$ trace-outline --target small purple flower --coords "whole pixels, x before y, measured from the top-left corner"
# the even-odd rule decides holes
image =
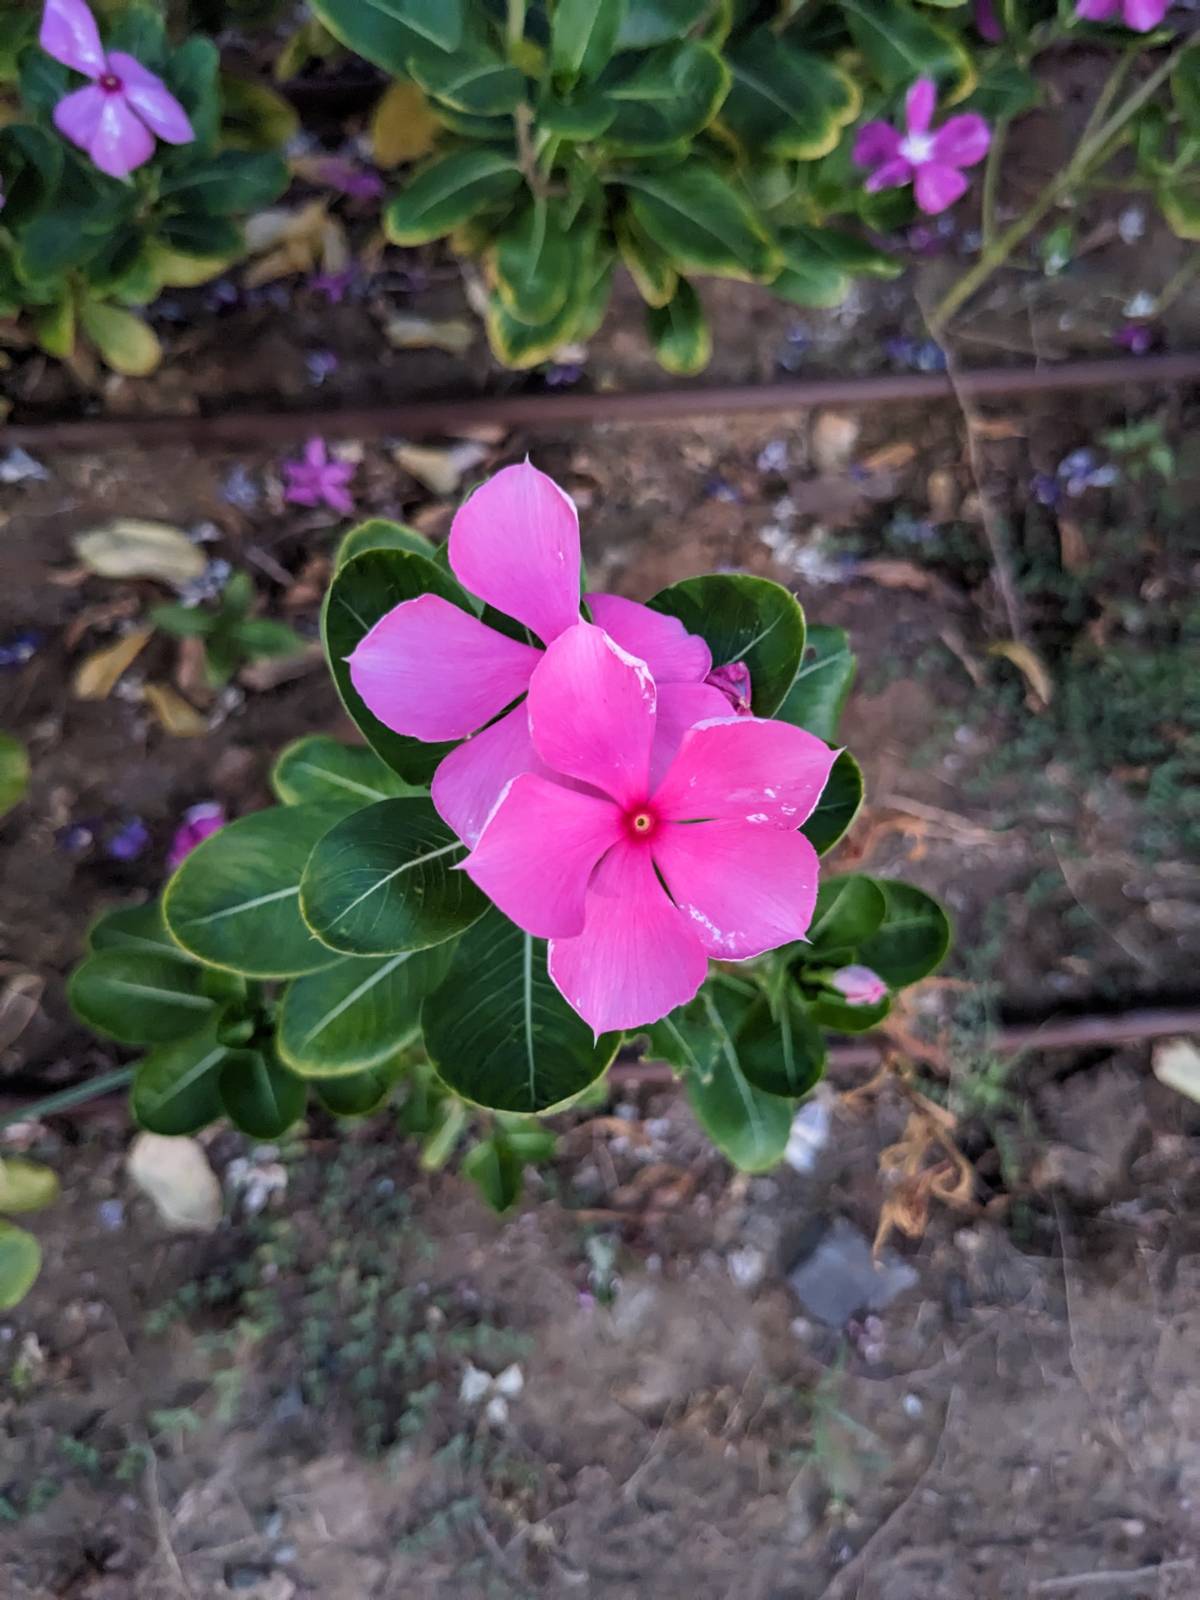
[[[859,131],[852,157],[858,165],[873,169],[864,186],[868,192],[913,184],[917,206],[927,215],[939,215],[961,197],[969,185],[961,169],[975,165],[985,157],[991,138],[986,122],[978,114],[966,113],[949,118],[935,133],[930,127],[936,105],[937,87],[930,78],[917,79],[906,95],[904,134],[882,121],[869,122]]]
[[[582,378],[584,369],[579,363],[553,363],[545,370],[544,382],[548,388],[564,388],[574,386]]]
[[[37,652],[44,641],[44,635],[38,630],[24,630],[11,636],[0,645],[0,669],[15,668],[25,665]]]
[[[751,679],[749,670],[744,662],[733,662],[713,669],[705,680],[706,684],[716,688],[728,698],[736,715],[751,715]]]
[[[1113,336],[1114,342],[1120,347],[1136,355],[1142,355],[1150,351],[1155,342],[1156,332],[1151,326],[1143,323],[1125,323]]]
[[[877,973],[864,965],[848,965],[833,973],[829,980],[832,987],[837,990],[851,1006],[873,1006],[885,999],[888,993],[888,985]]]
[[[1172,0],[1077,0],[1075,15],[1084,21],[1103,22],[1116,18],[1119,14],[1125,26],[1134,31],[1143,32],[1151,31],[1161,23]]]
[[[305,365],[310,381],[318,387],[339,368],[339,358],[333,351],[326,349],[316,349],[305,353]]]
[[[1005,35],[1005,30],[998,17],[995,9],[994,0],[974,0],[973,18],[976,31],[985,42],[995,44],[1003,42]]]
[[[57,829],[54,836],[56,845],[59,849],[70,855],[82,855],[92,848],[95,841],[95,824],[89,821],[71,823]]]
[[[323,295],[329,304],[341,304],[352,286],[355,276],[353,268],[348,268],[335,272],[325,271],[311,275],[308,280],[308,286],[313,292]]]
[[[340,157],[328,157],[319,160],[311,170],[317,182],[335,190],[351,198],[368,201],[380,200],[386,190],[382,177],[375,171],[362,168]]]
[[[312,507],[323,505],[343,516],[352,516],[355,507],[347,487],[355,472],[355,465],[330,459],[325,441],[315,436],[305,446],[304,460],[284,462],[285,491],[284,497],[287,502]]]
[[[1054,508],[1061,502],[1062,490],[1059,481],[1055,476],[1044,473],[1038,473],[1031,479],[1030,488],[1035,498],[1043,507]]]
[[[244,512],[252,512],[257,508],[261,500],[261,489],[255,476],[240,462],[230,469],[221,486],[222,497],[227,503]]]
[[[122,862],[127,862],[135,860],[142,855],[150,842],[150,833],[142,819],[134,817],[118,829],[108,840],[106,846],[106,853],[111,859]]]
[[[38,43],[47,54],[92,81],[88,85],[65,96],[54,108],[53,121],[61,134],[84,151],[99,170],[114,178],[125,178],[153,156],[156,138],[177,146],[194,142],[195,133],[183,107],[157,76],[123,51],[104,52],[94,17],[83,0],[46,0]]]
[[[738,490],[725,479],[719,476],[715,476],[705,481],[703,488],[703,493],[706,498],[713,499],[725,503],[740,503],[742,497]]]
[[[223,806],[214,800],[191,806],[184,814],[183,822],[174,834],[167,858],[167,868],[173,872],[194,848],[223,827],[228,820]]]

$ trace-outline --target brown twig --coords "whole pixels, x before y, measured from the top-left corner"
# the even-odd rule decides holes
[[[1180,1558],[1131,1569],[1103,1569],[1040,1580],[1031,1585],[1030,1593],[1035,1595],[1067,1592],[1087,1588],[1104,1587],[1115,1584],[1127,1584],[1156,1578],[1163,1573],[1193,1569],[1197,1563],[1191,1558]]]

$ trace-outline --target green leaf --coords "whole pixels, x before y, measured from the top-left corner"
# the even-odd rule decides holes
[[[14,232],[51,200],[58,185],[63,167],[63,142],[43,129],[19,122],[0,129],[0,169],[4,174],[5,197],[4,226]]]
[[[803,307],[824,309],[840,305],[850,288],[850,279],[839,269],[827,261],[817,257],[806,259],[786,253],[784,267],[771,282],[770,286],[773,293],[780,298]]]
[[[184,168],[163,182],[161,193],[173,208],[203,218],[225,217],[260,210],[275,201],[288,185],[288,169],[282,158],[274,153],[255,153],[239,150],[224,150]],[[219,243],[195,250],[195,254],[216,255],[224,253]],[[173,248],[185,248],[173,239]]]
[[[917,77],[928,76],[943,84],[963,82],[971,76],[971,58],[961,41],[924,18],[901,0],[843,0],[842,7],[849,31],[875,77],[888,92],[905,91]]]
[[[420,1155],[420,1163],[423,1170],[436,1171],[444,1167],[452,1155],[466,1127],[469,1117],[465,1103],[455,1097],[447,1095],[438,1106],[434,1126],[423,1140]]]
[[[213,147],[217,136],[221,105],[218,81],[220,62],[219,52],[211,39],[194,34],[171,52],[163,74],[169,87],[184,106],[196,136],[195,143],[167,153],[164,164],[171,164],[173,157],[183,167]]]
[[[790,262],[795,262],[798,258],[821,259],[849,275],[863,274],[883,279],[895,279],[905,270],[903,261],[885,251],[878,249],[856,235],[830,227],[791,226],[784,237],[783,246]]]
[[[875,880],[885,898],[885,917],[879,929],[859,947],[859,961],[875,971],[894,990],[917,982],[933,971],[947,955],[951,940],[951,926],[945,911],[935,899],[915,886],[894,880]]]
[[[61,360],[69,359],[73,355],[76,341],[76,301],[69,291],[64,293],[56,303],[37,312],[34,320],[38,345],[44,352]]]
[[[627,0],[616,42],[617,50],[643,50],[683,38],[712,11],[712,0]]]
[[[333,36],[355,53],[394,75],[407,75],[411,58],[427,49],[430,42],[448,51],[456,50],[463,31],[463,0],[415,0],[411,6],[400,0],[312,0],[311,9]],[[453,38],[453,43],[443,44],[445,38]]]
[[[781,586],[766,579],[743,574],[719,574],[684,580],[660,592],[648,603],[653,610],[678,618],[689,632],[701,636],[711,649],[714,667],[743,661],[751,674],[752,710],[759,717],[772,717],[789,690],[806,647],[804,613],[794,596]]]
[[[464,1157],[461,1166],[462,1173],[475,1184],[488,1204],[501,1214],[515,1204],[521,1193],[523,1178],[523,1163],[509,1141],[498,1131],[492,1137],[481,1141],[470,1149]]]
[[[862,804],[864,785],[861,768],[849,751],[842,751],[834,762],[829,778],[816,807],[801,829],[819,855],[824,855],[842,838],[854,821]]]
[[[463,113],[481,116],[510,115],[521,101],[525,92],[525,80],[520,70],[496,53],[478,48],[469,54],[461,52],[451,56],[429,52],[414,58],[410,67],[411,76],[433,99]]]
[[[777,273],[781,261],[763,226],[742,194],[708,165],[695,159],[671,167],[630,171],[618,175],[636,220],[682,271],[767,282]]]
[[[708,46],[691,40],[667,46],[643,56],[623,56],[616,59],[600,77],[594,93],[601,101],[615,102],[618,111],[604,134],[605,144],[618,155],[640,155],[656,152],[694,138],[713,120],[729,90],[730,74],[720,56]]]
[[[439,549],[425,535],[410,527],[383,519],[370,519],[347,532],[339,545],[334,564],[336,572],[356,555],[368,550],[389,549],[421,555],[434,560]]]
[[[188,1135],[220,1119],[223,1109],[217,1086],[217,1073],[229,1053],[218,1039],[215,1020],[199,1032],[186,1039],[159,1048],[144,1056],[136,1066],[131,1092],[131,1109],[140,1127],[165,1136]]]
[[[340,1117],[356,1117],[365,1116],[377,1110],[392,1093],[404,1071],[403,1056],[397,1056],[390,1061],[378,1067],[325,1079],[309,1080],[320,1102],[333,1114]]]
[[[57,1200],[60,1190],[59,1178],[51,1169],[41,1164],[16,1157],[0,1157],[0,1213],[8,1215],[39,1211],[51,1205]]]
[[[696,291],[686,280],[680,279],[672,299],[662,308],[648,307],[646,313],[648,333],[660,365],[669,372],[680,375],[692,375],[704,369],[711,357],[712,345],[711,330]]]
[[[0,733],[0,819],[13,809],[23,797],[27,789],[30,776],[30,765],[27,752],[23,744],[11,735]]]
[[[79,308],[80,326],[107,365],[120,374],[131,376],[145,376],[154,370],[161,360],[162,352],[158,337],[148,323],[130,311],[93,300],[86,300]]]
[[[380,9],[401,21],[424,40],[442,51],[453,52],[458,50],[463,40],[466,11],[465,0],[375,0]]]
[[[277,758],[271,773],[270,781],[277,798],[287,805],[329,800],[369,804],[381,800],[418,792],[396,774],[368,747],[347,745],[327,735],[306,735],[286,746]]]
[[[437,594],[470,612],[469,601],[454,579],[427,557],[398,549],[370,548],[351,556],[336,571],[322,609],[322,637],[329,666],[342,703],[367,740],[387,765],[411,783],[427,783],[453,743],[427,743],[392,732],[367,709],[351,683],[348,659],[372,626],[396,605],[426,592]]]
[[[525,370],[548,361],[564,344],[585,338],[584,320],[586,308],[586,282],[573,269],[567,299],[559,312],[545,323],[531,324],[519,320],[505,306],[499,295],[494,293],[489,299],[486,312],[486,326],[490,346],[497,359],[506,366],[515,370]]]
[[[235,1126],[255,1139],[268,1140],[278,1138],[302,1116],[307,1096],[307,1084],[275,1059],[256,1050],[235,1050],[229,1052],[219,1071],[218,1090],[223,1107]]]
[[[288,625],[275,619],[255,617],[236,623],[231,631],[231,636],[242,653],[250,657],[262,657],[294,655],[305,648],[307,641]]]
[[[823,1075],[826,1051],[821,1033],[803,1000],[790,985],[774,1006],[765,995],[750,1007],[736,1033],[735,1046],[740,1069],[751,1086],[772,1095],[798,1097],[812,1089]]]
[[[0,1311],[10,1311],[25,1298],[38,1276],[42,1258],[40,1245],[28,1231],[6,1222],[0,1222]]]
[[[202,1028],[218,1008],[215,999],[206,991],[204,969],[195,964],[137,949],[108,949],[91,956],[72,972],[68,988],[68,999],[76,1014],[92,1029],[128,1044],[158,1044],[184,1037]]]
[[[886,903],[882,887],[872,878],[861,873],[822,878],[811,923],[807,935],[808,945],[798,947],[799,963],[830,964],[823,952],[831,950],[853,952],[882,926],[886,912]]]
[[[737,40],[727,54],[733,85],[721,111],[721,121],[746,148],[756,153],[807,161],[820,158],[836,148],[843,129],[859,115],[863,97],[850,77],[820,55],[796,47],[766,26]]]
[[[323,1079],[352,1074],[382,1062],[412,1040],[419,1031],[420,1006],[425,994],[442,981],[450,964],[452,946],[446,944],[421,952],[403,952],[379,958],[348,958],[325,971],[294,980],[285,991],[279,1014],[278,1049],[284,1062],[300,1075]]]
[[[856,657],[849,647],[848,635],[844,629],[822,625],[811,625],[807,631],[804,656],[792,685],[775,714],[779,719],[806,730],[830,744],[835,742],[841,714],[853,682],[856,669]]]
[[[1200,181],[1192,174],[1185,179],[1163,182],[1158,189],[1157,196],[1160,207],[1169,226],[1177,237],[1191,241],[1200,241]]]
[[[606,1035],[594,1041],[590,1028],[567,1003],[547,975],[545,943],[530,938],[492,908],[459,940],[447,979],[424,1002],[422,1013],[426,1052],[443,1082],[468,1101],[491,1109],[526,1113],[543,1112],[571,1100],[605,1072],[616,1052],[620,1035]]]
[[[618,214],[614,221],[614,231],[621,259],[632,277],[643,300],[651,307],[665,307],[671,300],[678,282],[678,274],[667,252],[645,233],[631,213],[627,211]]]
[[[163,920],[161,901],[155,900],[145,904],[120,907],[102,914],[91,927],[88,936],[88,950],[92,953],[109,950],[141,951],[160,956],[168,955],[182,963],[190,963],[194,959],[179,947],[171,937]]]
[[[189,607],[177,602],[171,602],[149,607],[148,620],[158,628],[176,637],[201,637],[213,631],[216,625],[216,618],[213,612],[198,606]]]
[[[458,151],[442,157],[423,167],[384,211],[385,230],[391,242],[405,246],[425,243],[446,235],[485,208],[509,201],[521,185],[521,172],[514,158],[494,149],[479,148]]]
[[[1194,133],[1200,134],[1200,51],[1192,49],[1181,57],[1171,75],[1171,86],[1175,109],[1186,126]]]
[[[428,948],[456,936],[482,915],[488,902],[464,872],[454,870],[468,850],[441,819],[427,798],[414,796],[381,801],[354,812],[326,833],[313,849],[301,884],[301,910],[308,925],[333,950],[360,956],[383,955]]]
[[[333,964],[338,956],[315,937],[300,915],[300,879],[315,844],[351,809],[346,803],[324,802],[273,808],[233,821],[193,849],[170,881],[164,895],[164,917],[174,938],[201,961],[255,978],[292,978]]]
[[[551,34],[551,67],[554,75],[572,84],[579,78],[594,78],[603,70],[615,52],[618,35],[625,20],[626,8],[625,0],[559,0],[554,10]]]
[[[571,255],[567,232],[561,220],[561,207],[535,198],[507,222],[487,257],[494,273],[496,291],[507,312],[519,321],[533,325],[547,323],[561,311],[571,290]]]
[[[166,217],[159,227],[157,243],[177,259],[181,257],[208,264],[212,259],[231,261],[244,254],[244,236],[241,229],[231,220],[198,214]],[[212,275],[205,270],[204,279]]]
[[[279,152],[300,132],[300,121],[296,111],[283,95],[266,85],[228,73],[222,73],[220,84],[222,117],[221,126],[222,143],[228,148],[257,152]]]
[[[829,990],[823,990],[808,996],[812,1019],[821,1028],[852,1034],[870,1031],[886,1018],[891,1008],[890,995],[872,1005],[852,1005],[839,994]]]
[[[698,1121],[726,1157],[741,1170],[760,1173],[778,1164],[786,1147],[793,1117],[792,1101],[756,1088],[745,1076],[733,1038],[733,1028],[741,1022],[748,1008],[721,995],[720,1006],[707,986],[685,1011],[692,1014],[685,1023],[676,1012],[669,1020],[696,1051],[701,1070],[688,1069],[685,1079],[687,1098]]]
[[[1038,87],[1036,78],[1027,68],[1014,61],[992,60],[981,68],[977,86],[966,100],[961,103],[961,109],[977,112],[991,123],[1011,119],[1032,108],[1038,101]]]

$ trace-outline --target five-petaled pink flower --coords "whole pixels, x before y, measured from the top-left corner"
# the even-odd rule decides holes
[[[430,789],[438,813],[467,844],[474,844],[505,785],[520,772],[546,772],[531,739],[523,696],[547,646],[580,621],[580,537],[575,503],[547,476],[527,462],[501,470],[472,494],[454,517],[449,540],[449,564],[464,587],[491,607],[523,624],[531,643],[510,638],[443,597],[428,593],[394,607],[365,635],[349,660],[352,683],[369,710],[392,731],[429,742],[467,740],[440,762]],[[663,766],[688,728],[701,719],[729,715],[727,695],[704,681],[713,664],[705,641],[689,634],[680,622],[631,600],[600,594],[586,596],[592,617],[618,644],[647,665],[658,685],[658,716],[654,765]]]
[[[190,852],[206,839],[224,827],[228,819],[224,807],[217,801],[207,801],[190,807],[184,814],[183,822],[174,834],[167,858],[167,867],[173,871],[178,867]]]
[[[323,505],[343,516],[352,516],[355,507],[347,487],[356,470],[354,464],[330,459],[324,439],[315,436],[306,444],[303,461],[285,461],[282,468],[285,480],[284,498],[287,502],[312,507]]]
[[[857,165],[874,168],[864,186],[870,192],[913,183],[918,209],[931,216],[946,210],[965,192],[968,182],[961,169],[981,162],[990,145],[990,132],[982,116],[969,112],[949,118],[936,132],[930,128],[938,94],[933,80],[922,77],[909,89],[906,99],[906,131],[902,134],[885,121],[871,121],[860,130],[852,154]]]
[[[1114,18],[1119,14],[1124,23],[1129,29],[1140,32],[1149,32],[1161,23],[1170,5],[1170,0],[1077,0],[1076,15],[1085,21],[1104,22]]]
[[[595,625],[579,621],[557,637],[531,675],[527,704],[529,731],[543,771],[522,773],[508,784],[462,868],[509,919],[533,936],[549,938],[549,972],[561,993],[597,1034],[650,1024],[693,997],[706,977],[708,958],[743,961],[804,936],[811,920],[818,880],[817,852],[799,830],[825,786],[836,752],[812,735],[787,723],[724,714],[688,729],[664,770],[656,774],[653,761],[659,695],[651,671]]]
[[[183,107],[157,76],[123,51],[104,52],[94,17],[83,0],[46,0],[38,41],[47,54],[91,80],[90,84],[64,97],[54,108],[53,120],[60,133],[86,152],[99,170],[115,178],[125,178],[153,155],[156,138],[178,146],[194,141],[194,131]]]
[[[841,994],[848,1004],[856,1006],[872,1006],[885,999],[889,991],[886,982],[870,968],[863,965],[854,964],[837,969],[828,980],[831,986]]]

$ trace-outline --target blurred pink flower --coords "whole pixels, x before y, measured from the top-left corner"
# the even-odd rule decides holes
[[[325,441],[315,436],[306,445],[303,460],[283,462],[285,485],[284,497],[287,502],[312,507],[323,505],[345,517],[353,514],[354,504],[347,487],[356,470],[353,464],[330,459]]]
[[[1001,43],[1005,37],[1005,31],[996,14],[994,0],[974,0],[973,18],[976,31],[986,43]]]
[[[714,669],[704,681],[724,694],[738,715],[749,715],[751,711],[751,700],[752,686],[749,670],[744,662],[732,662]]]
[[[861,1006],[875,1005],[888,995],[888,987],[885,981],[871,969],[862,965],[848,965],[835,972],[829,980],[831,986],[839,992],[850,1005]]]
[[[47,54],[93,81],[59,100],[52,115],[56,127],[68,139],[86,152],[99,171],[121,179],[152,157],[156,137],[175,146],[190,143],[196,137],[184,109],[157,76],[123,51],[104,52],[94,17],[83,0],[46,0],[38,41]]]
[[[864,186],[868,192],[913,184],[917,206],[928,215],[940,214],[960,198],[969,185],[961,169],[981,162],[990,145],[990,132],[982,116],[969,112],[949,118],[936,132],[930,126],[936,105],[937,87],[931,79],[921,78],[907,91],[905,112],[906,128],[903,134],[884,121],[872,121],[859,130],[852,157],[858,165],[873,169]]]
[[[174,834],[167,858],[168,869],[174,871],[194,848],[223,827],[228,820],[223,806],[214,800],[191,806],[184,814],[183,822]]]
[[[1104,22],[1116,18],[1118,14],[1129,29],[1140,32],[1150,31],[1161,23],[1170,5],[1170,0],[1077,0],[1076,15],[1085,21]]]

